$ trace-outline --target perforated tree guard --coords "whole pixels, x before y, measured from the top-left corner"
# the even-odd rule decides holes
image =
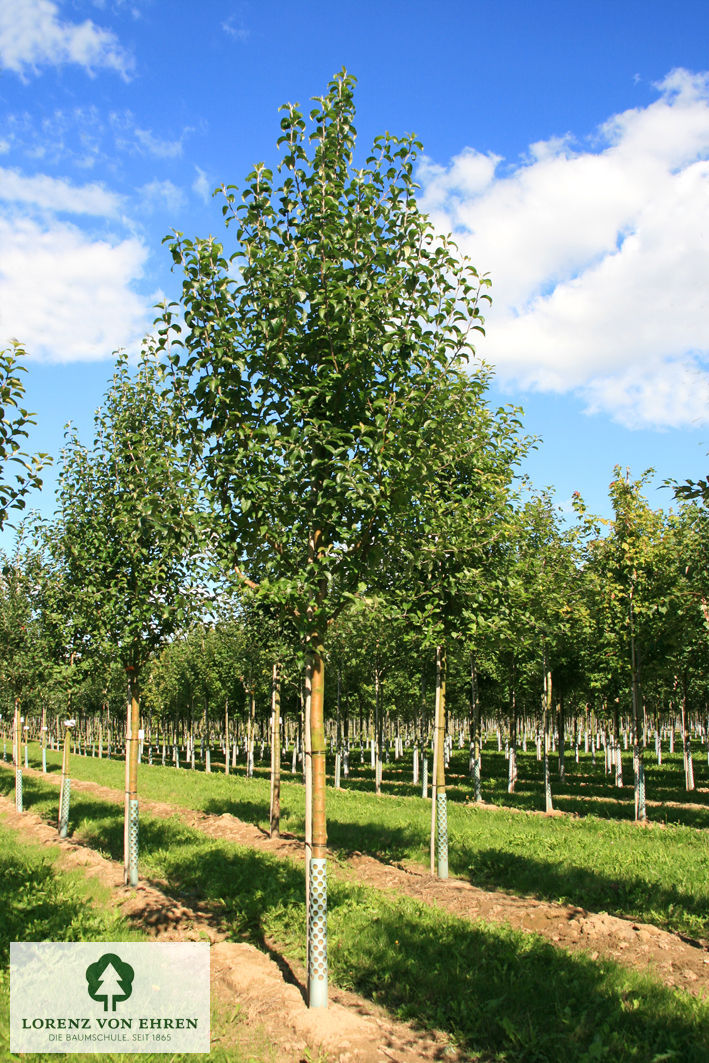
[[[22,773],[21,769],[16,769],[16,809],[19,813],[23,811]]]
[[[63,780],[60,799],[59,832],[60,837],[66,837],[68,826],[70,802],[71,781],[69,777]]]
[[[138,800],[129,800],[129,836],[128,859],[128,884],[135,887],[138,883],[138,836],[139,832],[138,821]]]
[[[447,801],[445,792],[437,794],[437,813],[436,817],[437,833],[437,874],[440,879],[447,879],[448,875],[448,838],[447,815]]]
[[[309,963],[309,1008],[327,1008],[328,986],[327,939],[327,899],[326,876],[326,858],[311,858],[309,866],[310,885],[309,892],[309,938],[310,942]]]

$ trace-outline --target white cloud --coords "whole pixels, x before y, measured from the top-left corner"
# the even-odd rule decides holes
[[[480,270],[492,274],[493,309],[487,314],[488,336],[477,343],[479,354],[496,365],[501,381],[546,390],[576,390],[587,396],[591,409],[602,409],[625,424],[681,425],[709,421],[709,378],[702,363],[709,360],[709,105],[709,75],[675,70],[659,85],[657,101],[610,118],[587,144],[575,147],[570,135],[531,145],[527,159],[503,172],[500,159],[467,149],[443,168],[426,159],[418,175],[423,187],[421,202],[441,228],[454,231],[458,243]]]
[[[242,17],[237,14],[233,14],[221,23],[221,27],[224,32],[241,43],[243,43],[250,38],[250,31],[245,25]]]
[[[181,156],[183,149],[183,141],[181,136],[178,140],[167,140],[156,136],[150,130],[135,128],[135,137],[138,143],[148,154],[162,158],[173,158]]]
[[[201,198],[206,203],[210,201],[212,190],[212,186],[208,180],[205,172],[200,167],[195,167],[197,175],[192,185],[193,192]]]
[[[0,218],[0,242],[3,252],[0,262],[0,343],[5,344],[12,337],[17,337],[33,357],[58,362],[107,358],[119,346],[129,347],[138,342],[147,329],[150,318],[144,300],[131,290],[131,284],[141,274],[147,255],[147,248],[138,239],[108,240],[95,239],[72,224],[55,222],[47,226],[29,218],[18,220]]]
[[[91,19],[77,24],[60,19],[58,5],[50,0],[0,0],[0,66],[25,77],[30,73],[37,73],[40,67],[73,64],[81,65],[91,74],[98,68],[112,69],[127,79],[133,68],[133,61],[112,32],[97,26]]]
[[[185,127],[177,139],[168,139],[158,136],[150,129],[143,128],[137,125],[133,114],[130,110],[110,112],[109,121],[114,137],[116,148],[122,151],[164,159],[172,159],[180,157],[183,152],[185,138],[194,131],[192,127]]]
[[[160,209],[171,211],[180,210],[185,204],[185,195],[181,189],[169,180],[160,181],[155,180],[139,188],[139,193],[143,206],[152,211]]]
[[[98,184],[75,185],[68,181],[39,174],[27,178],[13,169],[0,169],[0,344],[4,347],[12,337],[19,339],[33,356],[50,362],[108,358],[117,347],[135,346],[150,325],[152,313],[145,299],[134,292],[133,284],[140,279],[149,252],[140,239],[120,232],[125,223],[120,215],[122,198]]]
[[[120,204],[120,198],[97,183],[80,186],[73,185],[67,181],[42,175],[28,177],[15,170],[0,168],[0,201],[21,204],[37,209],[54,213],[66,212],[75,214],[94,215],[105,217],[117,216]]]

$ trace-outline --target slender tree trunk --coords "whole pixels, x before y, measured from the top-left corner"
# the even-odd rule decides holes
[[[471,687],[473,735],[473,767],[474,799],[477,804],[482,801],[481,790],[481,721],[475,655],[471,655]]]
[[[41,742],[42,770],[44,774],[47,770],[46,759],[47,733],[46,718],[46,705],[43,704],[42,708],[41,727]]]
[[[70,727],[65,727],[65,731],[63,751],[58,814],[58,832],[61,837],[66,837],[68,826],[71,782],[70,777],[70,757],[71,731]]]
[[[559,739],[558,754],[558,774],[561,781],[565,780],[565,716],[563,695],[559,697],[557,709],[557,726]]]
[[[448,846],[447,803],[445,773],[445,754],[444,750],[445,734],[446,657],[444,645],[438,645],[436,653],[436,711],[435,734],[436,763],[435,768],[435,803],[437,867],[437,874],[440,879],[448,879]]]
[[[514,793],[517,780],[517,714],[515,690],[513,685],[511,693],[510,718],[510,731],[509,750],[508,773],[508,793]]]
[[[549,722],[552,711],[552,672],[545,668],[544,677],[543,710],[542,714],[543,720],[543,764],[544,778],[545,810],[548,814],[553,811],[553,806],[550,777],[549,762]]]
[[[309,1008],[327,1007],[328,979],[327,946],[326,819],[325,805],[326,791],[326,748],[324,726],[324,665],[321,650],[317,648],[310,653],[308,664],[310,697],[310,734],[312,773],[312,846],[308,869],[309,885],[308,908],[309,936]]]
[[[281,732],[280,709],[280,681],[278,664],[274,663],[272,674],[272,716],[271,739],[271,780],[270,803],[270,837],[280,837],[280,784],[281,762]]]
[[[634,627],[633,600],[633,589],[631,585],[630,600],[630,626],[631,660],[632,699],[633,717],[633,753],[634,777],[635,820],[641,822],[647,821],[643,751],[640,741],[641,727],[638,669]]]
[[[124,880],[127,885],[136,886],[138,882],[138,757],[140,712],[139,689],[139,678],[134,669],[127,669],[129,686],[126,723],[126,776],[124,830]]]
[[[437,653],[437,670],[434,703],[432,749],[431,794],[431,822],[430,845],[430,871],[433,876],[436,870],[436,824],[437,820],[436,811],[437,777],[438,754],[439,750],[437,729],[439,713],[440,687],[438,673],[438,650]]]
[[[683,756],[685,776],[685,787],[688,792],[693,791],[695,787],[691,746],[691,738],[688,725],[687,712],[687,697],[686,692],[687,688],[686,673],[683,677],[681,703],[680,702],[683,751]]]
[[[374,678],[375,699],[374,712],[375,769],[375,794],[381,794],[383,762],[383,722],[381,688],[381,670],[378,663],[375,665]]]
[[[23,786],[21,760],[21,740],[20,738],[21,728],[20,705],[19,698],[15,698],[14,709],[13,736],[13,759],[15,770],[16,808],[18,812],[23,812]]]
[[[230,759],[230,755],[231,751],[230,746],[229,721],[229,707],[228,698],[225,701],[225,737],[224,741],[225,751],[225,774],[229,775]]]

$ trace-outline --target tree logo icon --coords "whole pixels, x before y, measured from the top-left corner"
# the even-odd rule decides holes
[[[105,1011],[115,1011],[117,1002],[121,1002],[128,999],[131,995],[134,976],[134,969],[113,953],[106,953],[87,968],[85,973],[88,985],[88,992],[91,998],[97,1001],[103,1001]]]

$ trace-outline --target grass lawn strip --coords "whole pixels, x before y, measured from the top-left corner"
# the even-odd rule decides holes
[[[709,1010],[706,1003],[604,960],[593,961],[587,954],[571,955],[534,935],[462,920],[411,899],[359,886],[335,878],[330,888],[329,939],[332,980],[377,1000],[399,1017],[414,1018],[427,1027],[447,1029],[468,1059],[529,1061],[588,1060],[672,1060],[702,1063],[709,1057]],[[188,895],[204,898],[233,937],[280,951],[302,964],[304,926],[302,869],[265,853],[204,837],[179,819],[159,820],[143,817],[144,874],[170,882],[172,891],[181,899]],[[74,820],[77,834],[94,846],[118,856],[122,850],[122,814],[112,806],[77,793]],[[45,781],[28,778],[30,805],[47,816],[53,813],[57,796]]]

